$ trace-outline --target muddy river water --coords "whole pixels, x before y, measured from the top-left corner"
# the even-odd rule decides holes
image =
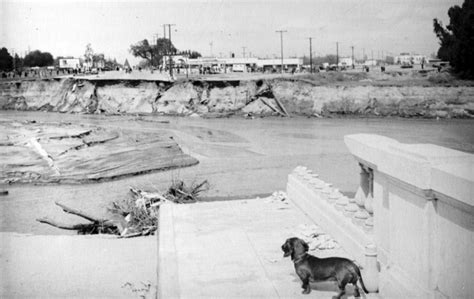
[[[383,135],[405,143],[431,143],[474,154],[474,120],[430,120],[387,118],[349,118],[337,119],[293,118],[264,118],[252,119],[234,118],[214,119],[150,116],[145,117],[127,116],[113,116],[32,112],[0,111],[0,120],[22,121],[83,123],[118,129],[135,130],[145,132],[169,132],[186,153],[198,159],[198,165],[180,169],[139,175],[106,182],[76,185],[47,185],[43,186],[21,185],[2,186],[9,190],[9,196],[0,196],[0,231],[42,234],[56,234],[75,233],[56,229],[36,222],[36,218],[46,216],[65,222],[78,222],[77,217],[65,215],[53,203],[57,201],[85,210],[97,216],[105,215],[107,206],[111,201],[129,196],[129,186],[152,190],[164,190],[173,178],[179,178],[187,181],[208,179],[212,187],[205,196],[207,200],[249,198],[264,195],[279,190],[285,190],[288,173],[298,165],[304,165],[341,190],[349,194],[357,189],[359,178],[357,164],[343,143],[344,134],[369,133]]]

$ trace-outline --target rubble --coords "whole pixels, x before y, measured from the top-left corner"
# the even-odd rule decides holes
[[[205,180],[200,183],[192,183],[188,186],[181,180],[173,180],[166,193],[162,193],[158,191],[150,192],[130,187],[131,197],[120,201],[113,201],[108,209],[110,216],[106,219],[97,218],[83,211],[78,210],[57,202],[55,204],[62,208],[64,212],[78,216],[89,221],[91,223],[83,224],[75,224],[71,225],[58,222],[46,217],[38,218],[37,221],[43,223],[62,229],[75,230],[80,234],[112,234],[117,235],[121,238],[128,238],[142,236],[153,235],[158,228],[158,213],[160,205],[166,202],[170,202],[178,204],[196,202],[202,192],[206,192],[210,187],[209,183]]]
[[[340,244],[330,236],[322,231],[320,227],[314,224],[310,225],[303,224],[299,226],[298,225],[298,229],[299,230],[295,231],[295,236],[299,238],[304,240],[309,246],[309,251],[322,250],[335,249],[340,248]]]

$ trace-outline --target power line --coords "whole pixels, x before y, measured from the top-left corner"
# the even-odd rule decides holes
[[[284,33],[288,32],[285,30],[277,30],[276,32],[280,33],[281,45],[281,73],[283,73],[283,33]]]

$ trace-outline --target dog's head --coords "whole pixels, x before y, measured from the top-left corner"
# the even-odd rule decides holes
[[[282,250],[284,253],[284,257],[290,256],[293,261],[296,257],[301,255],[305,253],[309,250],[309,246],[308,245],[304,240],[294,237],[286,240],[286,242],[281,246]]]

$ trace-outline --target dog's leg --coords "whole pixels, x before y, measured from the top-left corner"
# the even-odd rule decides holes
[[[304,294],[308,294],[312,291],[311,290],[309,283],[310,275],[305,271],[300,271],[302,270],[298,271],[297,270],[297,275],[299,276],[302,281],[302,286],[303,290],[302,293]]]
[[[360,297],[360,293],[359,288],[355,283],[354,285],[354,296],[355,298],[359,298]]]
[[[305,289],[301,292],[304,294],[308,294],[312,291],[311,290],[309,283],[309,277],[308,277],[304,279],[303,280],[302,288]]]
[[[340,290],[339,294],[334,298],[339,299],[345,294],[345,288],[347,284],[350,280],[350,277],[346,276],[340,281],[338,279],[338,286]]]

